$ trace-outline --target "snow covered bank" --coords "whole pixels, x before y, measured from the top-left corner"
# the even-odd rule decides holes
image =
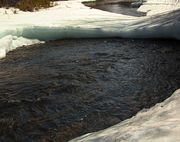
[[[26,46],[40,43],[44,43],[40,41],[35,39],[33,40],[34,39],[30,39],[32,40],[21,37],[14,36],[8,35],[10,36],[6,36],[0,39],[0,58],[4,58],[8,52],[13,50],[17,48],[18,47]]]
[[[172,11],[176,10],[180,8],[180,0],[146,0],[148,1],[144,3],[138,10],[138,11],[143,12],[147,12],[147,15],[152,15],[164,12]]]
[[[127,16],[119,14],[111,13],[95,9],[92,9],[83,5],[81,2],[83,0],[74,0],[70,1],[63,1],[57,2],[57,6],[36,12],[29,12],[15,11],[18,13],[14,15],[13,10],[0,9],[0,37],[1,43],[4,39],[4,37],[11,35],[11,36],[22,37],[28,39],[34,39],[46,41],[51,40],[67,38],[84,38],[111,37],[134,38],[173,38],[180,39],[180,11],[176,11],[169,13],[158,15],[143,17],[135,17]],[[5,46],[1,47],[1,54],[5,57],[4,53],[11,51],[7,49],[15,49],[17,47],[10,47],[4,45]],[[3,50],[6,49],[6,52]]]
[[[151,109],[140,112],[135,116],[116,125],[104,130],[98,132],[87,134],[85,135],[70,141],[71,142],[122,142],[175,142],[179,142],[180,140],[180,102],[180,90],[177,90],[172,96],[163,102],[154,106]]]

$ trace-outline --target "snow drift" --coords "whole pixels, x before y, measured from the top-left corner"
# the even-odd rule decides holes
[[[177,90],[173,95],[162,103],[156,105],[150,109],[139,112],[137,115],[116,125],[104,130],[98,132],[87,134],[85,135],[70,141],[71,142],[179,142],[180,140],[180,102],[180,90]]]
[[[147,0],[147,2],[146,2],[137,10],[143,12],[147,12],[147,15],[152,15],[164,12],[173,11],[174,11],[180,8],[180,0]]]
[[[21,39],[36,39],[36,42],[60,39],[67,38],[86,38],[109,37],[136,38],[173,38],[180,39],[180,10],[173,11],[162,13],[162,12],[158,15],[156,14],[152,16],[136,17],[122,15],[89,8],[85,6],[80,2],[83,0],[72,0],[70,1],[63,1],[57,2],[56,6],[45,10],[41,10],[36,12],[24,12],[16,10],[17,15],[13,13],[14,9],[0,9],[0,41],[4,43],[4,37],[9,36],[16,36],[19,40]],[[1,44],[1,57],[4,57],[7,52],[12,50],[8,49],[14,49],[18,46],[11,47],[15,44],[12,44],[10,48],[9,44]],[[28,45],[27,44],[23,44],[23,40],[21,45]],[[146,3],[150,3],[151,0]],[[33,40],[32,45],[35,41]]]

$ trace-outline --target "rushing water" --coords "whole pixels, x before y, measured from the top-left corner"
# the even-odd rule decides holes
[[[163,100],[169,96],[180,87],[180,54],[179,41],[153,40],[108,39],[78,39],[74,40],[63,40],[45,44],[19,49],[8,54],[7,58],[0,60],[0,141],[22,141],[26,142],[33,141],[56,141],[63,142],[86,133],[99,130],[108,127],[132,116],[142,109],[147,108]]]

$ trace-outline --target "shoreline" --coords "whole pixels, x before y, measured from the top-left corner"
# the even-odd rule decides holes
[[[97,132],[89,133],[74,139],[73,139],[68,142],[113,142],[115,141],[132,142],[136,141],[141,142],[152,142],[150,141],[156,142],[165,141],[163,140],[170,142],[179,142],[180,138],[179,134],[180,130],[179,123],[180,125],[180,107],[179,103],[180,99],[180,89],[178,89],[168,98],[164,101],[160,103],[157,104],[149,109],[146,109],[142,110],[132,117],[131,118],[117,124],[108,128]]]

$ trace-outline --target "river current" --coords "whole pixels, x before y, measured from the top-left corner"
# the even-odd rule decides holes
[[[55,41],[40,45],[20,48],[14,51],[9,53],[5,59],[0,60],[0,141],[22,141],[26,142],[37,141],[56,141],[63,142],[86,133],[103,129],[116,124],[121,121],[131,117],[144,108],[148,108],[165,99],[171,95],[174,91],[180,87],[180,47],[179,49],[180,42],[175,40],[147,40],[115,39],[74,39]]]

